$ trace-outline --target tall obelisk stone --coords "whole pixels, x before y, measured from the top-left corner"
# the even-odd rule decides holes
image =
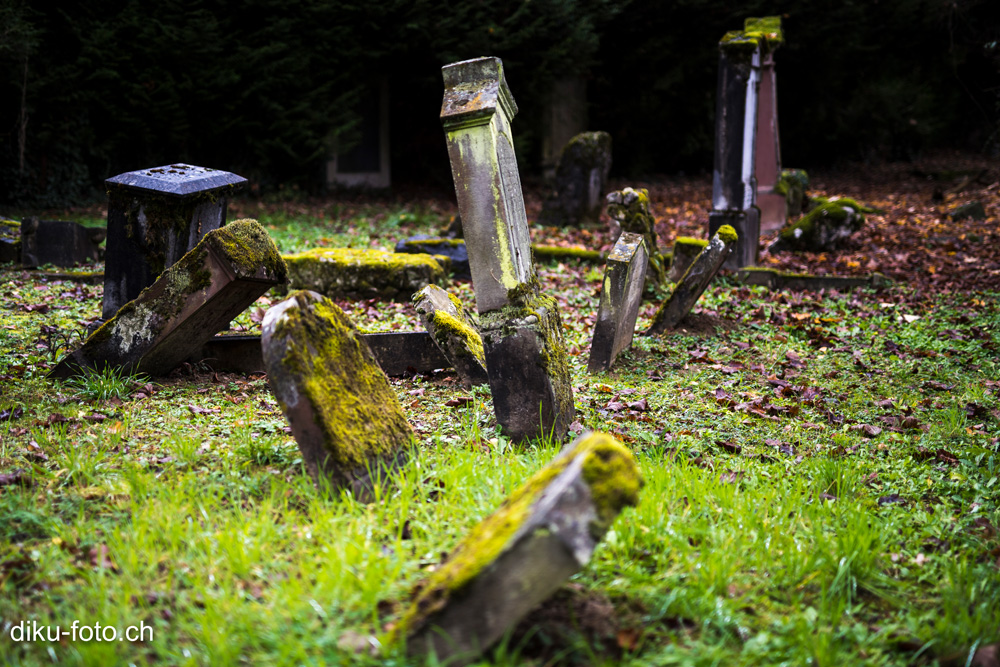
[[[529,234],[510,126],[517,108],[506,83],[500,58],[486,57],[446,65],[443,70],[445,92],[441,111],[479,315],[487,367],[496,416],[504,433],[518,442],[544,434],[564,438],[574,413],[570,373],[554,299],[540,293],[532,261]]]

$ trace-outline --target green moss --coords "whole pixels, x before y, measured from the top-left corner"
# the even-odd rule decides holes
[[[434,335],[440,346],[458,352],[465,349],[485,367],[485,357],[482,340],[480,334],[458,318],[443,310],[436,310],[433,315]],[[465,344],[457,347],[447,344],[452,338],[461,339]]]
[[[724,224],[716,231],[716,235],[727,245],[735,243],[738,241],[738,235],[734,228],[728,224]]]
[[[9,219],[0,218],[0,237],[13,238],[20,238],[20,223]]]
[[[743,59],[748,59],[758,50],[760,43],[760,38],[746,35],[743,31],[730,31],[725,34],[719,43],[719,47],[730,56],[734,56]]]
[[[587,261],[598,262],[604,261],[606,257],[604,253],[597,251],[580,248],[569,248],[554,246],[536,245],[532,245],[532,250],[536,258],[551,259],[578,259]]]
[[[677,238],[674,243],[675,248],[678,246],[685,246],[696,247],[702,249],[709,245],[709,241],[706,239],[682,236]]]
[[[784,43],[784,39],[780,16],[770,16],[759,18],[746,18],[744,24],[744,33],[747,37],[759,39],[772,51]]]
[[[445,275],[443,268],[431,255],[420,253],[413,254],[388,252],[376,250],[345,248],[319,248],[300,253],[283,256],[288,268],[290,282],[293,288],[311,289],[332,297],[410,299],[414,293],[426,284],[443,282]]]
[[[416,587],[413,602],[388,639],[388,643],[419,630],[432,615],[444,608],[451,596],[461,591],[533,528],[543,530],[545,526],[533,526],[527,523],[537,502],[553,480],[565,471],[574,460],[582,456],[582,475],[590,490],[598,518],[590,529],[597,540],[601,537],[624,507],[638,505],[638,492],[643,482],[633,455],[610,435],[591,432],[564,449],[556,458],[512,493],[495,512],[475,526],[452,551],[447,561],[424,582]]]
[[[648,256],[648,265],[646,277],[647,283],[654,286],[666,286],[668,261],[660,251],[655,231],[655,217],[650,213],[648,190],[642,189],[626,188],[609,195],[607,211],[609,216],[618,221],[623,231],[641,234],[645,239]]]
[[[205,238],[218,255],[227,259],[231,264],[238,277],[252,277],[263,267],[268,275],[283,283],[287,282],[287,268],[276,246],[265,230],[255,219],[240,219],[207,234]]]
[[[404,243],[407,247],[411,246],[415,247],[428,246],[449,245],[453,247],[462,246],[466,245],[464,239],[432,238],[430,239],[408,240]]]

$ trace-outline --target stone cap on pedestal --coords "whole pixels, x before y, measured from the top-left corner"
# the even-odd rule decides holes
[[[743,33],[748,37],[760,39],[761,45],[769,51],[773,51],[784,43],[784,38],[780,16],[770,16],[766,17],[754,18],[745,18]]]
[[[241,187],[248,179],[230,172],[180,163],[123,173],[105,180],[106,186],[110,189],[130,189],[167,195],[182,198],[190,195],[206,193],[228,187]]]
[[[442,69],[445,91],[440,117],[445,129],[453,129],[487,123],[499,106],[510,121],[517,113],[518,109],[505,80],[502,61],[495,57],[483,57],[445,65]]]

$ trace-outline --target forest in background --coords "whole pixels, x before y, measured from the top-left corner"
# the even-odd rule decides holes
[[[134,0],[59,1],[43,12],[23,0],[0,1],[0,203],[25,206],[51,206],[85,202],[101,194],[102,179],[121,172],[178,161],[226,169],[248,177],[264,192],[283,186],[315,191],[323,186],[323,167],[335,143],[345,148],[358,139],[359,101],[381,80],[389,81],[393,182],[451,188],[445,144],[438,119],[442,90],[440,67],[447,63],[483,55],[500,56],[520,112],[514,127],[519,159],[527,178],[538,172],[544,99],[558,77],[579,75],[586,80],[590,129],[608,130],[614,138],[614,173],[620,177],[710,170],[719,38],[749,16],[782,15],[787,43],[775,54],[784,164],[807,168],[851,160],[906,160],[940,147],[995,153],[1000,145],[1000,29],[989,0],[789,1],[728,3],[721,0],[547,0],[480,2],[305,0],[168,0],[151,4]]]

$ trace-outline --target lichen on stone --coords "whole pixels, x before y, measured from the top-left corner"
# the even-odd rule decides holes
[[[667,260],[659,249],[655,228],[655,219],[649,208],[650,201],[647,190],[627,187],[622,190],[610,193],[606,197],[608,215],[619,223],[622,230],[642,235],[645,239],[648,256],[648,266],[646,276],[647,284],[662,288],[667,282]]]
[[[784,38],[780,16],[770,16],[758,18],[746,18],[744,22],[744,33],[747,37],[759,39],[772,51],[784,43]]]
[[[735,244],[738,240],[738,234],[732,226],[726,224],[721,226],[716,230],[716,234],[726,245]]]
[[[283,256],[288,268],[290,286],[294,289],[310,289],[334,298],[383,298],[407,301],[416,290],[429,283],[442,283],[446,274],[439,262],[430,255],[419,253],[396,253],[377,250],[346,248],[321,248]]]
[[[434,335],[435,339],[439,346],[446,347],[454,353],[459,354],[466,350],[485,368],[485,356],[481,336],[477,331],[451,314],[442,310],[438,310],[433,313]],[[457,346],[451,344],[451,338],[460,339],[465,344]]]

